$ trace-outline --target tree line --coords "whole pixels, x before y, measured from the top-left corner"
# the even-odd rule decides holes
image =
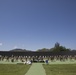
[[[68,51],[76,51],[76,50],[72,50],[61,45],[59,44],[61,43],[56,42],[53,48],[47,49],[45,48],[37,50],[37,52],[43,52],[47,51],[51,52],[55,52]]]
[[[47,49],[48,48],[44,48],[36,50],[36,52],[56,52],[69,51],[76,51],[76,50],[72,50],[61,45],[59,44],[61,43],[56,42],[53,48]],[[23,52],[32,51],[32,50],[20,49],[14,49],[9,51],[14,51],[21,52],[19,51]]]

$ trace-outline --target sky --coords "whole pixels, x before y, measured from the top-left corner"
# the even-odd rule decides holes
[[[0,0],[0,51],[7,51],[12,49],[19,48],[30,50],[34,50],[33,51],[43,48],[52,48],[56,42],[59,42],[60,44],[61,45],[71,49],[76,49],[76,0]]]

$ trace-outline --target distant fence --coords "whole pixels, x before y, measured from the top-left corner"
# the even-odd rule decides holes
[[[13,56],[11,55],[18,56],[50,56],[63,55],[73,55],[71,56],[76,55],[76,50],[74,53],[73,51],[67,52],[18,52],[6,51],[0,51],[0,55],[5,56]]]

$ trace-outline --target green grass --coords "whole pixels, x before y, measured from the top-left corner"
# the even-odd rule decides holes
[[[48,65],[44,64],[43,66],[46,72],[46,75],[76,75],[76,64],[58,64],[60,65],[56,64],[51,64],[53,65],[46,64]]]
[[[30,65],[26,65],[16,64],[0,64],[0,75],[23,75],[27,72],[30,67]]]

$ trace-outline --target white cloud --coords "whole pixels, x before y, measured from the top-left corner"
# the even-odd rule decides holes
[[[0,43],[0,47],[1,46],[4,44]]]
[[[14,49],[19,48],[16,46],[14,46]]]

